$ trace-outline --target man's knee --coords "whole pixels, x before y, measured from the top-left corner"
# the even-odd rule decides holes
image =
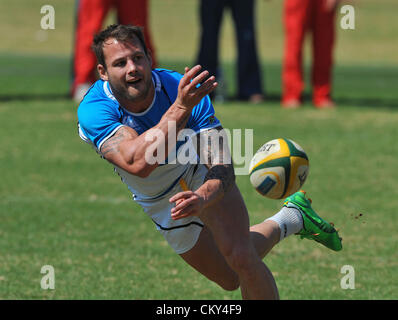
[[[250,273],[253,267],[258,261],[259,257],[255,254],[254,249],[249,246],[235,245],[237,246],[230,247],[225,253],[225,258],[227,262],[230,266],[238,275],[244,273]]]
[[[215,282],[223,289],[227,291],[233,291],[237,290],[240,286],[240,284],[239,277],[235,274],[225,279],[217,279]]]

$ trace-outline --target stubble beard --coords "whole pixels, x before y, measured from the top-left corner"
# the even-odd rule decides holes
[[[125,101],[131,103],[138,103],[143,101],[148,98],[149,93],[150,94],[152,83],[152,78],[148,78],[150,79],[146,80],[145,85],[143,89],[139,91],[135,89],[135,93],[131,94],[128,87],[116,86],[110,81],[109,80],[109,84],[113,93],[117,100]],[[145,80],[140,80],[143,81]]]

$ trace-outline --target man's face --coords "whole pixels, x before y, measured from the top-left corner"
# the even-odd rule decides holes
[[[101,78],[108,81],[115,96],[121,103],[140,103],[149,101],[151,103],[153,96],[153,89],[151,69],[151,61],[150,57],[146,55],[139,39],[135,37],[128,42],[121,42],[111,37],[105,41],[103,49],[106,67],[99,65],[98,68]]]

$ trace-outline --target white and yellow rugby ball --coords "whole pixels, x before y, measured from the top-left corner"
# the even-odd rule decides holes
[[[276,199],[284,198],[298,191],[304,183],[309,173],[309,160],[304,150],[298,144],[291,140],[287,139],[279,138],[270,141],[266,143],[259,149],[251,160],[249,172],[251,182],[253,186],[260,194],[269,198]]]

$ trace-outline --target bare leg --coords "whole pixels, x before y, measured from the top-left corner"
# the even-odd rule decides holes
[[[210,280],[216,283],[224,289],[230,291],[235,290],[240,286],[238,275],[230,268],[225,259],[219,251],[211,233],[206,226],[204,227],[195,246],[187,252],[180,255],[187,263]]]
[[[252,242],[255,248],[257,253],[262,260],[270,250],[279,242],[280,236],[280,229],[278,224],[274,221],[268,220],[256,225],[250,226],[250,234]]]
[[[238,275],[239,281],[244,294],[251,299],[279,299],[278,292],[273,275],[262,261],[253,244],[249,229],[249,220],[246,208],[238,188],[235,185],[224,197],[220,202],[208,209],[201,216],[202,220],[212,233],[214,241],[229,267]],[[262,244],[257,240],[257,247],[267,250],[273,247],[274,243],[267,245]],[[267,239],[267,234],[263,239]],[[267,229],[269,224],[267,223]],[[271,232],[270,238],[273,232]]]
[[[254,246],[257,253],[262,260],[270,250],[279,242],[280,236],[280,229],[277,223],[273,221],[265,221],[261,223],[250,227],[250,234],[251,240]],[[247,289],[243,286],[241,286],[241,293],[243,299],[250,299]]]
[[[229,266],[219,250],[210,231],[209,231],[207,227],[204,227],[196,244],[190,251],[180,255],[191,266],[210,280],[215,282],[224,289],[229,291],[236,290],[240,285],[240,281],[238,275]],[[274,221],[268,221],[259,224],[252,227],[253,231],[251,231],[250,236],[258,255],[262,258],[279,240],[279,227]],[[240,287],[243,300],[244,299],[250,299],[249,295],[245,286]]]

